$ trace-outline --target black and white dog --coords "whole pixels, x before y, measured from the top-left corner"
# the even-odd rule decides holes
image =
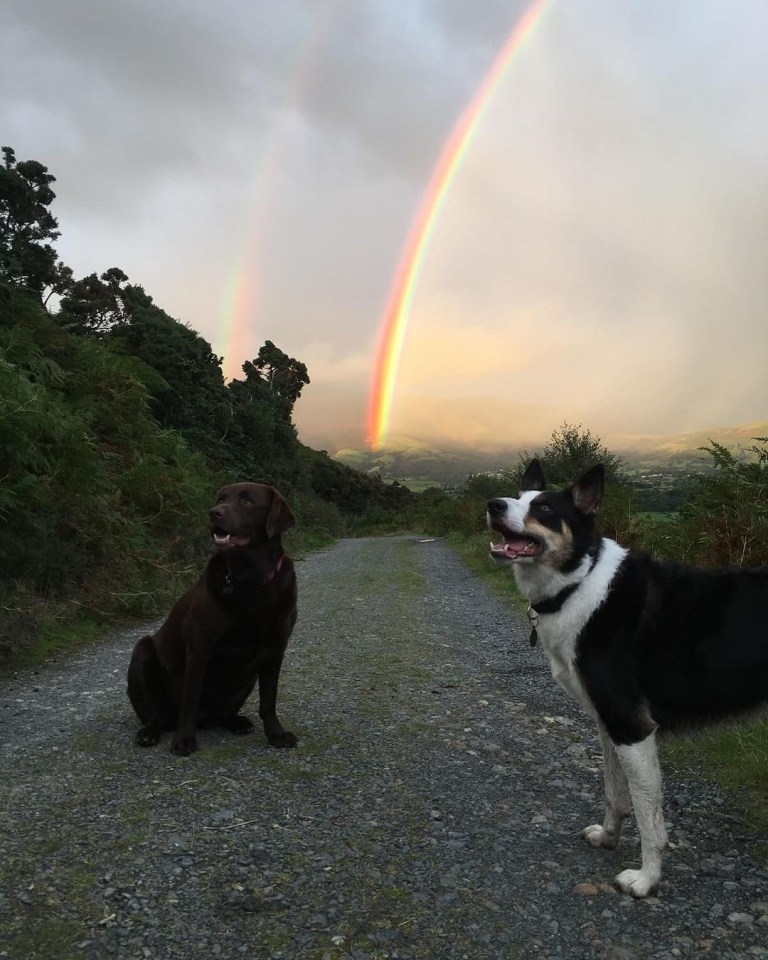
[[[625,816],[634,810],[641,841],[642,868],[623,870],[615,879],[622,891],[644,898],[656,890],[661,878],[662,850],[668,845],[662,808],[662,782],[656,746],[657,734],[684,730],[744,712],[768,700],[768,568],[705,570],[661,561],[627,550],[595,531],[595,518],[603,498],[604,468],[598,464],[571,486],[558,492],[546,492],[542,465],[534,459],[523,475],[519,497],[492,499],[487,504],[488,527],[502,535],[503,542],[491,545],[491,557],[500,563],[513,564],[518,587],[530,603],[528,614],[533,626],[532,643],[537,639],[550,661],[553,677],[586,708],[597,723],[604,754],[605,822],[586,827],[582,834],[591,846],[615,848]]]

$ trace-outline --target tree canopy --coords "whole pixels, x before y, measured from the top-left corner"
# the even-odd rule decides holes
[[[623,464],[622,458],[607,449],[599,438],[580,425],[572,425],[565,422],[554,430],[549,441],[544,447],[540,455],[547,483],[551,485],[560,486],[574,482],[588,469],[598,463],[603,463],[608,480],[617,480]]]
[[[266,340],[254,361],[247,361],[242,367],[248,381],[257,378],[263,382],[271,393],[292,408],[301,393],[304,386],[310,383],[306,366],[283,352],[272,341]]]
[[[59,237],[58,222],[48,209],[55,197],[51,184],[56,181],[44,165],[36,161],[17,161],[14,150],[6,145],[2,149],[3,163],[0,167],[0,280],[27,289],[42,300],[45,290],[57,287],[63,279],[56,252],[51,243]]]
[[[99,276],[93,273],[77,281],[69,279],[60,306],[61,318],[76,332],[102,335],[127,322],[130,311],[130,304],[127,300],[128,291],[125,287],[129,277],[116,267],[112,267]]]

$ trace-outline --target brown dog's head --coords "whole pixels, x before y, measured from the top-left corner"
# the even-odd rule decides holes
[[[215,503],[209,513],[209,524],[216,550],[222,550],[250,546],[266,542],[280,535],[294,524],[295,518],[287,503],[276,489],[268,485],[250,482],[239,482],[222,487],[218,492]]]

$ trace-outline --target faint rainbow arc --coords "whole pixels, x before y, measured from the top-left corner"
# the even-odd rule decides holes
[[[346,0],[324,0],[316,5],[297,55],[295,65],[286,83],[277,120],[259,159],[245,205],[247,213],[245,230],[224,286],[218,336],[223,356],[223,370],[226,380],[240,375],[242,364],[249,358],[246,354],[250,325],[258,308],[258,301],[262,286],[260,273],[265,257],[264,252],[269,226],[280,197],[284,180],[283,163],[287,127],[292,113],[300,109],[304,95],[331,31]]]
[[[432,172],[399,261],[383,315],[369,396],[366,430],[368,447],[376,449],[381,446],[389,428],[398,370],[402,353],[408,319],[418,279],[431,238],[453,181],[490,102],[514,57],[531,34],[552,0],[533,0],[525,10],[492,63],[482,82],[455,124]]]

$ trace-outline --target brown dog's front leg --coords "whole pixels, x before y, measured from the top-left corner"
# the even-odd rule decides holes
[[[194,752],[199,748],[195,736],[200,699],[207,662],[206,658],[197,653],[189,656],[185,667],[184,680],[178,726],[171,745],[171,750],[175,755],[186,756]]]
[[[266,737],[270,745],[277,747],[295,747],[299,741],[296,736],[283,728],[276,714],[276,704],[278,681],[282,663],[282,654],[261,667],[259,671],[259,694],[260,698],[259,715],[262,720]]]

